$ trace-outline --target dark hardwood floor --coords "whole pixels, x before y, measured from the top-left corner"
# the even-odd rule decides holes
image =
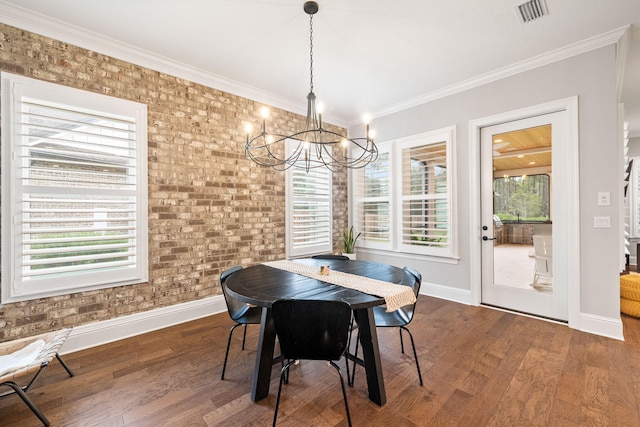
[[[565,326],[481,307],[470,307],[421,295],[416,316],[410,327],[415,336],[425,385],[420,387],[412,356],[401,354],[397,330],[379,329],[388,403],[381,408],[367,400],[364,369],[358,368],[355,386],[347,391],[354,426],[640,426],[640,319],[623,316],[625,342],[575,331]],[[70,379],[55,360],[29,394],[54,426],[266,426],[271,424],[279,367],[274,366],[270,396],[255,404],[249,398],[258,327],[249,327],[246,351],[240,349],[241,332],[237,331],[233,342],[225,381],[219,380],[230,321],[227,314],[218,315],[64,356],[76,376]],[[337,373],[325,363],[305,361],[291,371],[290,383],[284,387],[278,421],[281,426],[347,426]],[[15,395],[0,400],[0,426],[40,426],[37,419]]]

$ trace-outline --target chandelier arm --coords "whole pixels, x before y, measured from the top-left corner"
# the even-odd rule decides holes
[[[321,134],[334,137],[328,140],[312,142],[315,146],[317,160],[304,156],[305,168],[312,168],[316,162],[336,170],[343,168],[359,168],[376,159],[378,154],[377,148],[371,139],[365,138],[355,138],[349,139],[342,135],[329,130],[324,130]],[[291,135],[271,134],[265,133],[259,135],[248,142],[246,150],[247,157],[263,166],[270,166],[288,164],[297,161],[305,151],[304,144],[308,142],[310,135],[321,133],[318,129],[301,131]],[[276,146],[284,144],[286,140],[297,141],[298,144],[289,156],[279,157],[271,148]],[[342,149],[343,141],[347,141],[352,146],[351,150]],[[254,151],[265,150],[265,155],[255,155]],[[354,157],[349,156],[355,152],[359,154]],[[271,142],[267,142],[269,137],[273,138]],[[329,145],[333,150],[328,150]]]
[[[270,162],[262,162],[265,163],[273,163],[273,161],[274,160],[278,161],[278,157],[277,156],[271,149],[272,143],[268,143],[266,138],[267,134],[263,133],[260,137],[254,138],[254,142],[258,140],[256,139],[261,137],[264,142],[263,144],[259,146],[255,146],[255,148],[259,148],[264,149],[266,150],[267,154],[266,158],[271,159],[272,159],[272,161]],[[253,159],[258,159],[259,157],[253,155],[254,154],[250,151],[252,155]],[[252,148],[249,144],[248,149]]]
[[[247,142],[246,146],[251,148],[256,147],[266,147],[270,145],[276,145],[288,139],[290,139],[302,142],[312,142],[302,136],[308,134],[323,133],[321,134],[335,137],[336,139],[327,140],[326,138],[313,142],[320,145],[338,145],[346,141],[366,151],[378,151],[372,139],[363,137],[355,138],[348,138],[345,136],[329,130],[322,130],[316,129],[314,130],[308,130],[300,131],[290,135],[285,135],[273,133],[268,133],[260,134]],[[254,144],[258,139],[264,139],[265,141],[264,145],[256,145]],[[275,137],[272,142],[266,142],[267,137]]]

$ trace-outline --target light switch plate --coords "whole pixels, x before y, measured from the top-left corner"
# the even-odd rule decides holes
[[[609,216],[603,216],[601,217],[594,217],[594,228],[609,228],[611,227],[610,218]]]
[[[610,206],[610,192],[598,192],[598,206]]]

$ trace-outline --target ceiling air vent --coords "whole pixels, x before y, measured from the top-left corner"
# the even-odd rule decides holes
[[[544,16],[548,15],[548,10],[546,5],[545,0],[530,0],[515,7],[518,17],[521,23],[528,23],[532,21],[536,20]]]

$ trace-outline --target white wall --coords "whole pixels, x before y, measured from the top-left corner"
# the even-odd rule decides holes
[[[610,45],[485,85],[383,117],[376,118],[373,123],[376,133],[376,140],[380,142],[456,124],[457,197],[459,261],[453,265],[415,257],[407,258],[402,255],[358,250],[359,259],[389,262],[398,265],[412,265],[422,273],[426,292],[465,303],[470,290],[471,274],[469,256],[473,237],[468,235],[471,208],[468,195],[479,188],[470,188],[467,174],[469,138],[468,127],[471,120],[571,97],[578,96],[579,109],[580,203],[580,247],[574,249],[580,252],[580,312],[595,317],[620,321],[619,304],[618,256],[620,244],[618,205],[620,194],[617,129],[616,68],[615,45]],[[611,229],[593,229],[593,216],[611,216]],[[611,206],[597,207],[597,192],[608,191],[611,195]],[[356,126],[349,131],[358,132]]]

